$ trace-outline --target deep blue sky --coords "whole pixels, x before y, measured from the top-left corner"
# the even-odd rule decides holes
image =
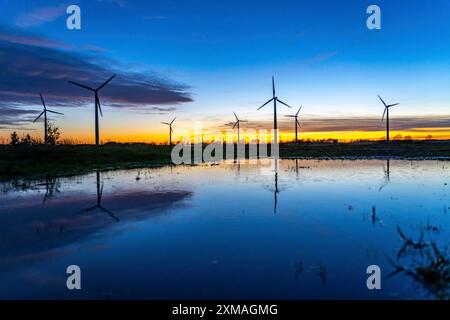
[[[228,116],[233,109],[247,117],[269,119],[270,112],[255,112],[256,108],[270,97],[270,77],[275,74],[279,97],[295,106],[303,104],[306,115],[312,117],[362,116],[377,117],[383,112],[375,94],[381,93],[387,100],[403,104],[396,111],[398,115],[448,115],[450,96],[450,2],[446,0],[380,1],[343,0],[295,1],[167,1],[104,0],[100,1],[76,1],[68,3],[57,1],[0,1],[1,23],[9,31],[56,40],[74,47],[77,55],[82,53],[95,56],[100,62],[110,58],[112,66],[130,71],[150,73],[174,83],[186,85],[192,102],[173,100],[175,110],[169,109],[171,114],[184,115],[186,120],[199,118],[213,122]],[[65,7],[69,4],[78,4],[82,11],[82,31],[68,31],[65,26]],[[366,27],[366,8],[371,4],[380,5],[382,12],[382,30],[370,32]],[[171,99],[163,102],[165,108],[171,104]]]

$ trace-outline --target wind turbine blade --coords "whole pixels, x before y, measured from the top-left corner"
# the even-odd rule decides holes
[[[285,117],[296,118],[296,116],[294,115],[285,115]]]
[[[235,116],[236,120],[239,120],[235,112],[233,112],[234,116]]]
[[[45,111],[42,111],[38,116],[33,122],[35,122],[43,115]]]
[[[41,93],[39,93],[40,97],[41,100],[44,107],[45,110],[46,108],[46,106],[43,98]]]
[[[170,131],[173,133],[174,132],[172,127],[170,125]]]
[[[299,128],[300,126],[301,128],[301,125],[299,121],[297,119],[296,122]]]
[[[170,124],[173,124],[176,119],[176,117],[175,117]]]
[[[278,99],[277,100],[277,101],[286,106],[290,108],[292,108],[292,107],[282,101]]]
[[[389,105],[386,107],[392,107],[400,104],[401,103],[397,103]]]
[[[297,117],[302,108],[302,105],[297,112],[296,115]]]
[[[112,76],[100,86],[96,89],[97,91],[101,89],[109,83],[116,75],[114,75]]]
[[[67,81],[70,83],[83,88],[93,91],[95,91],[95,89],[89,87],[78,83],[71,81]]]
[[[378,95],[379,99],[381,100],[385,107],[387,107],[386,103],[384,101],[381,97],[382,96]]]
[[[101,107],[100,101],[98,96],[96,96],[97,103],[99,110],[101,116],[103,117],[103,115]]]
[[[247,123],[249,121],[245,120],[240,120],[238,121]]]
[[[261,109],[273,100],[275,99],[273,98],[271,98],[271,99],[267,101],[267,102],[257,109],[258,110],[260,110]]]
[[[274,76],[272,76],[272,81],[273,93],[273,97],[275,97],[275,87],[274,80]]]
[[[166,125],[170,125],[170,123],[165,122],[161,122],[161,123]]]
[[[97,209],[97,206],[94,206],[87,208],[82,211],[84,212],[89,212],[94,210]]]
[[[117,222],[121,221],[120,220],[119,218],[114,215],[111,211],[107,209],[102,206],[99,206],[100,210],[101,210],[106,213],[109,215],[107,216],[109,216]]]
[[[54,114],[65,115],[63,113],[57,112],[50,110],[47,109],[47,112],[54,113]]]
[[[239,121],[240,120],[236,121],[236,122],[233,127],[233,129],[236,127]]]
[[[386,113],[387,107],[385,107],[383,115],[381,121],[383,121]]]

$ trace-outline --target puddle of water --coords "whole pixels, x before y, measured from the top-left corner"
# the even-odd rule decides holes
[[[107,172],[21,184],[4,183],[1,187],[0,210],[0,298],[95,298],[204,299],[208,298],[241,299],[342,299],[443,298],[448,292],[448,281],[437,288],[435,282],[424,281],[423,271],[431,269],[428,259],[436,255],[431,243],[444,253],[450,234],[449,163],[439,161],[364,160],[280,160],[277,175],[271,165],[228,162],[218,165],[186,166]],[[82,291],[69,291],[66,287],[66,267],[73,264],[80,266],[82,273]],[[368,290],[366,268],[375,264],[382,269],[382,290]],[[448,260],[434,269],[448,273]],[[397,268],[398,274],[388,277]]]

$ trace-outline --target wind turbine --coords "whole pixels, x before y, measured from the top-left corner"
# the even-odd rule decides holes
[[[100,90],[110,82],[116,75],[113,75],[106,81],[103,84],[96,88],[92,88],[85,85],[81,84],[71,81],[68,82],[78,86],[94,92],[95,102],[95,144],[99,146],[99,125],[98,112],[100,112],[100,115],[103,116],[100,103],[98,92]]]
[[[300,124],[298,120],[298,116],[300,111],[301,111],[302,107],[303,106],[301,106],[295,115],[286,115],[286,117],[296,118],[295,119],[295,141],[297,144],[298,140],[298,127],[300,127]]]
[[[161,123],[169,126],[170,127],[169,136],[170,137],[169,141],[169,145],[172,145],[172,135],[173,131],[172,126],[173,122],[176,120],[176,116],[172,121],[172,122],[169,123],[165,122],[161,122]]]
[[[240,120],[237,116],[235,112],[233,112],[236,119],[236,121],[233,127],[233,129],[237,126],[238,133],[237,131],[238,137],[237,142],[240,143],[240,123],[243,122],[249,122],[245,120]]]
[[[394,106],[399,105],[399,103],[391,104],[392,105],[387,105],[383,99],[378,95],[379,98],[385,107],[384,110],[383,116],[381,121],[383,121],[386,114],[386,141],[388,142],[390,141],[389,134],[389,108]]]
[[[256,110],[260,110],[261,109],[268,104],[273,101],[274,109],[274,130],[275,132],[274,137],[274,141],[277,145],[278,141],[278,135],[277,116],[277,102],[278,102],[290,108],[292,108],[292,107],[280,100],[276,95],[274,80],[274,78],[272,75],[272,81],[273,97],[260,107]]]
[[[44,109],[43,110],[33,122],[36,122],[43,114],[44,116],[44,143],[47,143],[48,139],[48,129],[47,112],[53,113],[55,114],[64,115],[61,113],[50,110],[47,109],[46,106],[45,102],[42,96],[42,94],[39,94],[41,99],[42,103]]]

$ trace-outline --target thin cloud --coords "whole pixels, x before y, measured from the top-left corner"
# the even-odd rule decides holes
[[[379,118],[358,118],[329,118],[307,119],[299,119],[302,126],[300,130],[306,132],[334,132],[357,131],[365,132],[372,131],[384,131],[386,127],[385,122],[381,122]],[[415,132],[438,131],[449,131],[450,127],[450,116],[437,117],[433,116],[425,116],[421,117],[400,117],[392,118],[390,122],[390,129],[394,131],[408,131]],[[245,128],[256,129],[269,129],[273,128],[273,120],[262,120],[260,121],[251,121],[245,124]],[[278,123],[279,130],[284,131],[293,131],[294,125],[293,120],[281,119]],[[234,123],[228,122],[218,127],[221,129],[229,129]]]
[[[24,126],[29,125],[30,122],[33,121],[40,111],[36,110],[24,109],[13,107],[0,105],[0,129],[8,129],[12,126],[20,126],[22,131]]]
[[[145,16],[144,19],[147,20],[164,20],[169,19],[166,16],[158,15],[154,16]]]
[[[119,62],[100,55],[93,55],[74,50],[62,50],[49,45],[50,41],[31,41],[32,36],[15,32],[14,37],[6,37],[9,33],[0,27],[0,35],[12,41],[0,41],[0,67],[2,71],[0,78],[0,108],[4,106],[13,105],[17,108],[40,104],[38,94],[42,92],[50,106],[71,107],[81,106],[92,102],[93,97],[91,92],[70,84],[68,80],[79,82],[92,87],[97,87],[113,74],[117,74],[116,78],[103,89],[100,96],[102,104],[117,108],[144,109],[156,112],[163,112],[165,105],[175,105],[192,101],[188,86],[181,84],[150,71],[144,72],[131,71]],[[151,109],[157,107],[162,109]]]
[[[33,10],[29,12],[23,14],[17,17],[15,21],[15,25],[19,27],[26,28],[33,27],[41,25],[45,23],[52,22],[64,15],[66,11],[67,5],[63,4],[58,6],[46,7],[41,7]]]

